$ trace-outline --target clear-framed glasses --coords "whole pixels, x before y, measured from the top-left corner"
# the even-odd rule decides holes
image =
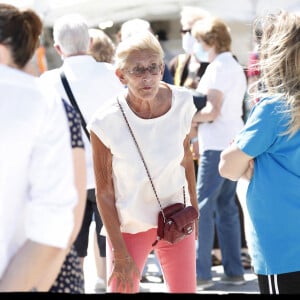
[[[161,69],[161,64],[159,64],[153,63],[147,67],[143,67],[139,66],[134,67],[132,70],[127,70],[128,73],[137,77],[140,77],[146,74],[146,73],[148,70],[151,75],[157,75],[160,73]]]

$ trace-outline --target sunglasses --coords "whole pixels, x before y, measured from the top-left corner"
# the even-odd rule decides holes
[[[149,66],[145,68],[146,67],[141,67],[139,66],[135,67],[131,70],[127,70],[128,73],[137,77],[140,77],[146,74],[146,73],[148,70],[151,75],[158,75],[160,73],[161,69],[161,64],[156,64],[154,63]]]
[[[191,33],[191,29],[181,29],[180,31],[182,34]]]

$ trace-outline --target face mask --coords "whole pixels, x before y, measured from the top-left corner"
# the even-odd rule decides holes
[[[193,53],[193,49],[196,42],[196,39],[191,35],[192,34],[188,32],[184,34],[182,38],[182,47],[186,54],[191,54]]]
[[[208,62],[208,52],[204,50],[201,43],[197,42],[196,42],[193,50],[194,54],[196,57],[200,62]]]

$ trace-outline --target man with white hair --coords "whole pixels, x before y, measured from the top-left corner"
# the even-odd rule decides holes
[[[85,123],[87,123],[95,112],[107,103],[110,99],[114,99],[124,88],[115,74],[113,65],[108,63],[98,62],[88,53],[91,41],[87,21],[81,15],[75,14],[69,14],[60,18],[55,22],[53,30],[54,44],[55,49],[62,59],[63,63],[61,67],[43,73],[40,78],[56,89],[63,99],[70,100],[62,83],[61,76],[61,71],[63,71],[66,77]],[[105,237],[100,235],[100,231],[102,227],[102,221],[96,203],[94,174],[91,148],[88,135],[85,131],[87,128],[83,128],[82,134],[84,141],[86,153],[87,171],[87,198],[85,214],[80,232],[75,243],[75,248],[81,260],[82,266],[87,253],[90,225],[94,218],[96,222],[96,227],[100,257],[105,266],[106,249],[105,251],[106,244]]]

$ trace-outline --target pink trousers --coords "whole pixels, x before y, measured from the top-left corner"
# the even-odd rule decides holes
[[[128,250],[139,269],[141,275],[142,273],[149,253],[154,249],[161,266],[167,290],[170,293],[196,293],[196,250],[195,235],[194,233],[179,242],[175,244],[170,244],[164,241],[159,241],[153,248],[152,245],[156,238],[158,229],[154,228],[144,232],[133,234],[123,233],[123,237]],[[113,265],[112,262],[112,250],[110,241],[107,239],[107,249],[106,253],[107,269],[107,278],[109,278],[111,274]],[[109,292],[115,293],[117,292],[115,279],[113,280],[107,290]],[[138,278],[134,283],[134,293],[139,293],[139,280]]]

